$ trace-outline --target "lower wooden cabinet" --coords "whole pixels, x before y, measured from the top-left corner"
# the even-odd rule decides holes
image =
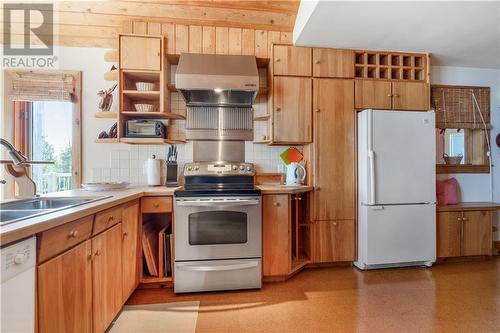
[[[492,218],[491,211],[449,211],[437,213],[437,257],[441,258],[452,257],[482,255],[491,255],[492,247]]]
[[[38,266],[37,270],[38,328],[38,333],[69,332],[92,332],[92,284],[91,241],[87,240],[81,244],[62,254]]]
[[[334,221],[313,221],[311,224],[311,261],[314,263],[321,263],[355,261],[355,237],[355,220],[336,220]]]
[[[139,284],[140,274],[140,256],[141,250],[139,242],[139,233],[140,225],[139,220],[140,208],[139,201],[136,200],[124,207],[122,218],[122,299],[124,303]]]
[[[122,224],[118,224],[102,233],[92,239],[93,263],[93,320],[94,332],[104,332],[113,319],[120,310],[122,303],[122,281],[120,278],[122,275],[122,233]]]
[[[305,214],[306,194],[288,194],[264,195],[262,201],[263,219],[262,223],[263,227],[263,275],[265,280],[284,280],[305,266],[309,261],[310,252],[309,245],[309,232]]]

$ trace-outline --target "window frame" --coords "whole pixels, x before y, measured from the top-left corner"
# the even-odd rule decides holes
[[[81,188],[82,170],[82,141],[81,118],[81,112],[82,106],[81,100],[82,92],[81,71],[55,70],[41,70],[36,72],[42,74],[61,74],[72,75],[74,79],[74,91],[72,97],[72,185],[72,189]],[[32,107],[31,102],[21,102],[14,102],[14,145],[24,154],[30,158],[31,153],[31,113]],[[28,171],[31,177],[31,168],[28,168]]]

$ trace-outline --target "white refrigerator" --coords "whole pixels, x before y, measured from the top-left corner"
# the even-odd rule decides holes
[[[433,111],[425,112],[377,110],[365,110],[358,113],[358,255],[355,266],[361,269],[367,269],[408,266],[430,266],[436,261],[436,240],[435,147],[435,115]]]

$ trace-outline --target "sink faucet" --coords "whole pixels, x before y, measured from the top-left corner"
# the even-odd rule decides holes
[[[19,166],[27,161],[27,157],[25,156],[11,144],[11,143],[6,140],[2,138],[0,138],[0,144],[4,146],[8,149],[8,152],[12,159],[12,161],[15,166]]]

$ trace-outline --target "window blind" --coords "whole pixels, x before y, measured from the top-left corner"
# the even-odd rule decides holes
[[[431,104],[435,111],[436,117],[436,128],[474,129],[484,129],[483,118],[487,128],[490,128],[490,87],[484,87],[450,86],[438,85],[431,85]]]
[[[72,101],[73,97],[75,81],[73,75],[69,74],[49,73],[33,72],[27,71],[25,72],[17,72],[12,74],[12,88],[9,96],[12,101]]]

